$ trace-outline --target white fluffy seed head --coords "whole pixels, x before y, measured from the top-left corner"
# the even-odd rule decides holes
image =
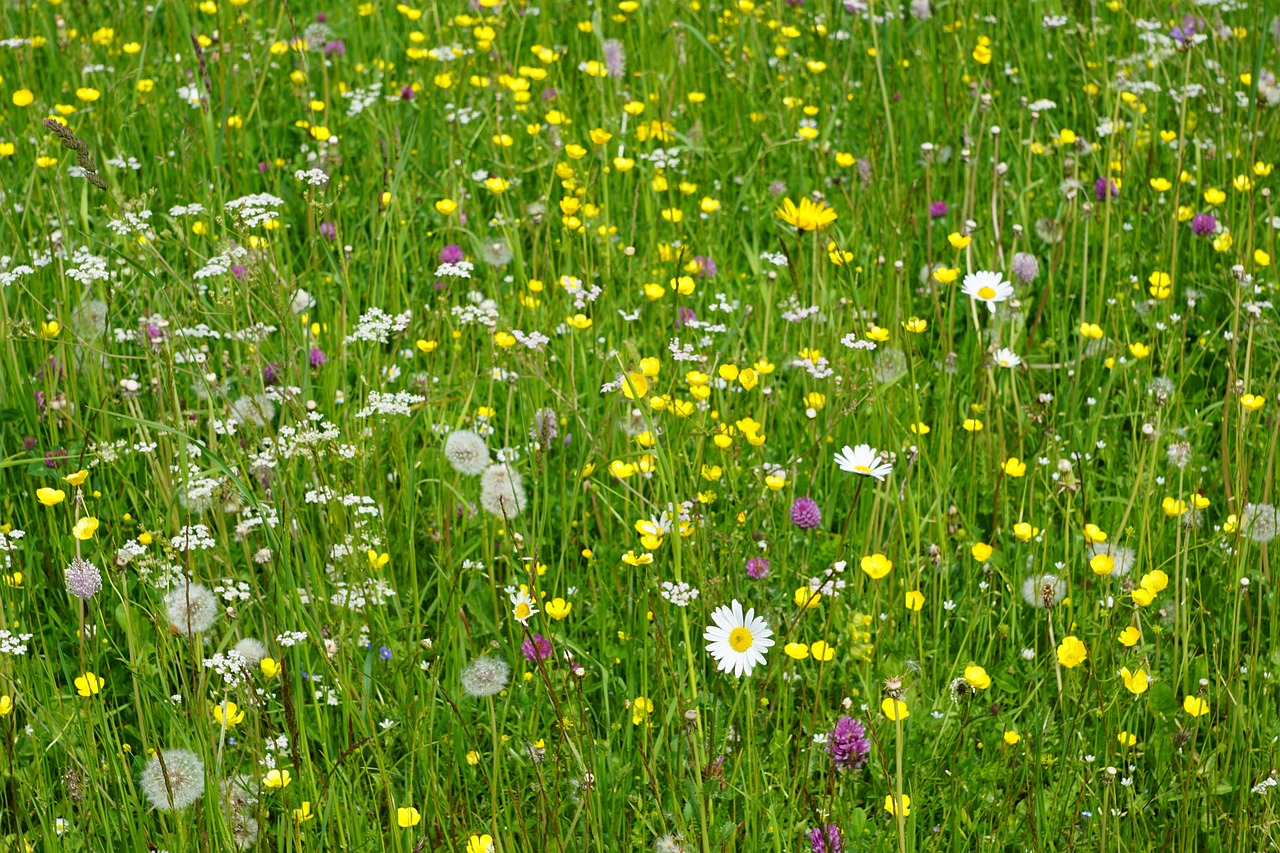
[[[510,666],[504,661],[491,655],[475,659],[462,673],[461,681],[465,692],[472,697],[483,698],[498,694],[507,686],[510,675]]]
[[[139,777],[139,785],[144,795],[154,808],[164,811],[181,811],[197,801],[201,796],[205,787],[204,763],[194,752],[184,749],[170,749],[159,752],[149,760]]]
[[[256,638],[248,637],[237,642],[233,649],[245,659],[247,665],[251,668],[257,667],[262,660],[267,656],[267,650],[264,644]]]
[[[458,430],[451,433],[446,439],[444,451],[446,458],[456,471],[467,476],[480,475],[490,465],[490,455],[485,439],[472,430]]]
[[[200,584],[186,584],[175,587],[166,597],[165,601],[168,617],[172,626],[183,635],[203,633],[211,627],[219,615],[220,609],[216,596],[206,587]]]
[[[526,500],[521,477],[518,473],[509,469],[505,464],[494,464],[485,469],[481,477],[481,492],[480,501],[483,508],[490,513],[500,518],[509,519],[516,517],[523,510]]]

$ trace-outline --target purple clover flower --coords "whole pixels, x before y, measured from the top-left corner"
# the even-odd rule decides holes
[[[465,253],[457,244],[448,244],[441,249],[438,254],[439,261],[442,263],[452,264],[460,262],[465,259]]]
[[[522,642],[521,650],[528,662],[535,662],[550,659],[553,649],[551,642],[541,634],[536,634]]]
[[[814,500],[807,496],[796,498],[791,509],[790,514],[793,524],[804,530],[809,530],[817,527],[821,524],[822,516],[820,508]]]
[[[1191,228],[1194,234],[1198,236],[1207,236],[1214,233],[1217,229],[1218,225],[1216,218],[1212,214],[1199,213],[1194,216],[1191,222]]]
[[[838,825],[830,823],[822,827],[816,827],[808,830],[807,837],[811,845],[811,853],[844,853],[844,845],[842,833]]]
[[[763,557],[752,557],[746,561],[746,572],[749,578],[757,580],[765,578],[768,574],[771,565],[769,560]]]
[[[326,354],[320,347],[312,347],[309,353],[309,363],[312,368],[318,368],[327,363],[328,359]]]
[[[1105,202],[1112,198],[1118,197],[1120,193],[1120,189],[1113,179],[1105,177],[1099,177],[1095,183],[1094,190],[1095,197],[1098,202]]]
[[[871,746],[870,740],[866,736],[865,728],[861,722],[849,716],[841,716],[829,732],[827,742],[827,749],[837,770],[856,769],[866,762]]]
[[[942,200],[931,202],[929,208],[929,214],[931,218],[939,218],[947,215],[949,208],[947,203]]]

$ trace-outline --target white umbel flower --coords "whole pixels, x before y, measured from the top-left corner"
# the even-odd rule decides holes
[[[882,481],[892,472],[892,466],[883,460],[878,450],[866,444],[861,444],[855,447],[846,446],[833,456],[840,470],[850,473],[873,477]]]
[[[704,638],[707,642],[707,650],[716,661],[720,671],[738,676],[750,676],[756,665],[765,665],[767,649],[775,644],[772,638],[773,633],[765,620],[749,608],[744,615],[741,604],[735,599],[727,606],[718,607],[712,614],[713,624],[705,630]]]
[[[1010,369],[1019,367],[1022,363],[1022,359],[1018,355],[1008,348],[1001,348],[993,354],[993,358],[996,364],[1001,367]]]
[[[1008,282],[1004,280],[1001,273],[989,271],[979,271],[966,275],[963,281],[962,292],[971,298],[985,304],[990,312],[995,312],[997,303],[1006,301],[1014,294],[1013,286]]]

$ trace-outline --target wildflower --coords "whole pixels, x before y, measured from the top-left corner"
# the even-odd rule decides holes
[[[899,698],[887,697],[881,702],[881,709],[884,714],[889,720],[894,721],[904,720],[908,718],[910,714],[907,704]]]
[[[1015,730],[1007,730],[1003,735],[1003,740],[1008,746],[1013,746],[1020,742],[1021,737]]]
[[[713,625],[708,627],[704,633],[708,651],[716,661],[719,671],[739,676],[750,676],[755,666],[765,664],[767,649],[773,645],[772,632],[764,619],[755,615],[754,609],[748,609],[744,615],[740,604],[735,598],[729,606],[722,605],[712,612]]]
[[[92,539],[100,525],[99,520],[95,517],[82,517],[75,522],[72,532],[74,537],[82,541],[86,541]]]
[[[1201,697],[1187,694],[1184,698],[1183,707],[1185,712],[1195,719],[1208,713],[1210,709],[1206,700]]]
[[[547,615],[554,620],[560,621],[566,618],[572,609],[573,604],[560,597],[556,597],[549,602],[545,602],[545,611]],[[652,561],[651,555],[645,555]]]
[[[809,530],[817,527],[821,524],[822,516],[821,510],[817,503],[807,496],[797,497],[790,511],[790,517],[793,524],[803,530]]]
[[[1134,695],[1140,695],[1148,690],[1149,682],[1149,677],[1141,667],[1132,673],[1127,667],[1123,667],[1120,672],[1126,688]]]
[[[259,664],[262,674],[267,678],[274,678],[278,676],[282,670],[281,666],[275,659],[268,657],[263,657]]]
[[[87,672],[82,675],[74,678],[74,685],[78,694],[82,697],[91,697],[98,694],[105,685],[105,680],[99,676],[92,672]]]
[[[244,720],[245,712],[236,705],[236,703],[229,701],[225,701],[217,704],[213,708],[213,717],[217,723],[227,728],[231,728]]]
[[[1022,359],[1018,355],[1008,348],[1001,348],[993,355],[993,359],[997,365],[1003,368],[1010,369],[1016,368],[1022,364]]]
[[[481,475],[481,506],[492,515],[505,519],[510,519],[519,515],[526,502],[522,478],[517,472],[510,470],[506,464],[499,463],[488,466]]]
[[[1025,475],[1027,467],[1025,463],[1017,457],[1010,457],[1002,464],[1001,468],[1008,477],[1019,478]]]
[[[797,642],[792,642],[785,645],[783,650],[786,655],[795,660],[803,660],[809,658],[809,645]]]
[[[47,507],[52,507],[61,503],[65,498],[65,493],[63,490],[46,487],[41,487],[36,491],[37,498],[41,504]]]
[[[835,657],[835,650],[827,642],[819,640],[813,643],[810,647],[810,652],[813,659],[820,662],[829,662]]]
[[[1241,396],[1240,403],[1245,410],[1251,412],[1259,410],[1265,403],[1266,397],[1246,393]]]
[[[6,694],[4,695],[0,695],[0,718],[11,714],[14,708],[14,702],[12,697]]]
[[[205,789],[204,763],[194,752],[184,749],[168,749],[154,753],[139,776],[139,786],[148,802],[155,808],[162,811],[181,811],[199,800]]]
[[[762,557],[752,557],[746,561],[746,573],[750,578],[758,580],[762,579],[768,575],[770,566],[770,561]]]
[[[981,690],[986,690],[991,686],[992,680],[983,667],[976,665],[970,665],[965,668],[963,677],[967,683],[976,689]]]
[[[1008,300],[1014,293],[1012,285],[1005,281],[999,272],[981,271],[965,275],[962,286],[962,292],[971,298],[985,304],[989,311],[994,313],[997,304]]]
[[[894,795],[886,795],[884,802],[884,807],[887,812],[895,817],[908,817],[910,813],[911,798],[904,793],[901,798],[901,809]]]
[[[1089,565],[1094,574],[1103,576],[1111,574],[1115,567],[1115,559],[1109,554],[1104,552],[1095,554],[1090,560]]]
[[[96,566],[80,557],[74,557],[64,572],[64,581],[67,592],[86,602],[100,591],[102,586],[101,573]]]
[[[893,569],[893,563],[884,555],[880,553],[876,553],[869,556],[864,556],[861,560],[861,568],[867,576],[874,580],[878,580],[886,576]]]
[[[800,231],[818,231],[824,229],[837,218],[836,211],[826,206],[825,201],[814,202],[808,198],[802,198],[798,206],[788,198],[784,198],[782,206],[776,209],[776,215],[785,222]]]
[[[861,722],[849,716],[841,716],[828,734],[826,744],[827,750],[837,770],[859,769],[867,760],[871,747],[871,743]]]
[[[1059,663],[1066,668],[1075,668],[1085,661],[1087,657],[1087,650],[1084,643],[1072,634],[1063,639],[1056,650]]]
[[[304,823],[311,820],[316,816],[313,812],[311,803],[308,801],[303,801],[300,807],[293,809],[292,813],[294,820],[298,823]]]
[[[1127,647],[1131,647],[1135,645],[1140,638],[1140,633],[1136,627],[1130,625],[1123,629],[1118,636],[1118,641],[1123,645]]]
[[[491,656],[485,656],[476,659],[462,672],[461,680],[464,691],[470,696],[477,698],[484,698],[496,695],[506,688],[510,675],[510,667],[504,660]]]
[[[401,828],[410,828],[416,826],[421,820],[421,815],[418,809],[414,807],[399,807],[397,810],[397,825]]]
[[[834,458],[841,471],[872,477],[882,482],[892,471],[892,466],[883,460],[878,450],[866,444],[861,444],[855,447],[845,446],[842,451],[836,453]]]
[[[808,830],[806,834],[811,846],[811,853],[844,853],[845,849],[844,838],[839,826],[833,823],[829,823],[822,827],[815,827]]]
[[[455,470],[467,476],[475,476],[483,473],[490,463],[489,451],[484,439],[477,433],[471,430],[457,430],[450,433],[445,443],[444,452],[446,458]]]
[[[543,661],[549,659],[553,652],[552,644],[547,638],[540,634],[535,634],[530,638],[525,639],[521,646],[521,650],[527,661],[532,662]]]
[[[991,545],[981,542],[977,542],[971,548],[971,555],[980,563],[986,562],[995,551]]]
[[[806,610],[817,607],[821,601],[822,595],[806,586],[803,586],[796,589],[793,597],[796,606]]]
[[[273,768],[262,778],[262,783],[265,787],[275,789],[282,789],[288,786],[292,780],[290,771],[286,769]]]
[[[540,612],[534,605],[535,603],[526,590],[522,589],[510,595],[513,617],[523,625],[527,625],[530,617]]]
[[[493,853],[494,847],[494,842],[492,836],[488,834],[480,834],[470,836],[465,853]]]
[[[923,607],[925,602],[925,598],[920,590],[912,590],[905,593],[905,605],[907,609],[918,613]]]

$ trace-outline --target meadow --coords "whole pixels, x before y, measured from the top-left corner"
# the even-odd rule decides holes
[[[443,0],[432,2],[9,0],[0,12],[0,849],[7,851],[694,851],[1267,850],[1280,846],[1280,613],[1268,551],[1277,534],[1276,159],[1280,158],[1280,21],[1263,1]]]

